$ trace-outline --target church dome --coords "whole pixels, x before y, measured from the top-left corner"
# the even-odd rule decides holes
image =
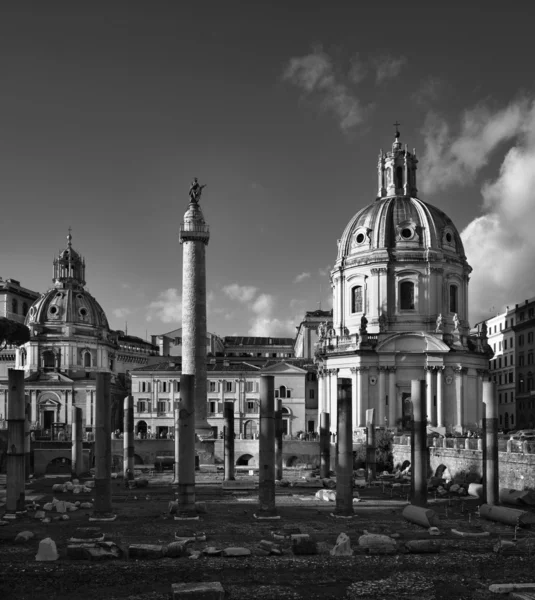
[[[395,196],[380,197],[376,201],[357,212],[347,225],[338,244],[338,259],[370,252],[377,251],[399,251],[432,250],[449,255],[451,259],[462,262],[466,260],[463,244],[457,229],[449,217],[439,209],[415,197]]]
[[[68,244],[67,248],[59,252],[53,263],[53,277],[54,287],[43,294],[30,308],[25,321],[26,325],[44,325],[50,327],[76,324],[91,327],[109,330],[107,318],[101,306],[91,294],[85,290],[85,261],[72,247],[72,237],[70,233],[67,237]]]

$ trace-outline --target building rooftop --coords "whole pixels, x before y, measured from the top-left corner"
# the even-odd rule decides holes
[[[224,339],[225,346],[293,346],[294,340],[293,338],[274,337],[258,337],[236,336],[226,336]]]

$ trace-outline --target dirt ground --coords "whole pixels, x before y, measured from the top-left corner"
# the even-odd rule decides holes
[[[121,479],[113,480],[112,501],[117,520],[109,523],[89,523],[90,509],[71,512],[69,520],[46,523],[33,519],[33,512],[0,528],[0,598],[24,600],[67,598],[71,600],[171,599],[171,583],[206,581],[220,581],[231,600],[262,599],[351,599],[398,600],[467,599],[482,600],[496,596],[487,591],[491,583],[535,581],[535,533],[525,529],[517,531],[518,539],[533,539],[533,553],[530,544],[510,555],[495,552],[494,547],[499,540],[513,540],[515,528],[479,520],[476,512],[478,501],[473,499],[430,499],[431,506],[441,517],[440,536],[431,538],[427,530],[405,521],[400,514],[407,503],[406,490],[399,496],[380,486],[359,490],[362,501],[355,505],[355,517],[349,521],[331,517],[335,505],[314,499],[315,490],[297,485],[304,473],[292,472],[296,486],[278,489],[276,498],[280,521],[258,521],[254,517],[258,497],[255,491],[226,491],[221,488],[222,474],[197,474],[196,499],[207,503],[207,512],[196,522],[178,522],[168,514],[168,502],[176,497],[170,474],[151,476],[148,488],[126,491]],[[251,549],[251,556],[230,558],[213,557],[137,560],[125,558],[130,544],[168,544],[187,530],[203,531],[208,539],[190,544],[192,550],[238,546]],[[126,552],[124,558],[102,562],[68,559],[65,554],[68,541],[78,528],[94,525]],[[295,557],[289,541],[281,541],[283,556],[261,556],[257,544],[262,540],[274,540],[271,530],[295,527],[317,540],[320,554]],[[388,556],[371,556],[358,547],[358,538],[365,530],[371,533],[397,534],[398,552]],[[437,554],[409,554],[403,544],[412,539],[435,539],[441,541],[441,552]],[[37,496],[41,505],[52,499],[52,485],[65,479],[37,479],[27,490],[27,498]],[[40,539],[51,537],[57,544],[59,559],[54,562],[35,562]],[[341,531],[348,535],[355,553],[348,557],[331,556],[329,552]],[[31,530],[36,536],[25,544],[14,544],[16,533]],[[488,537],[458,537],[452,530],[491,532]],[[89,501],[92,495],[55,494],[60,500]]]

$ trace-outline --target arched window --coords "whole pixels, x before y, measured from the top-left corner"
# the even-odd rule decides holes
[[[402,188],[403,186],[403,170],[401,166],[397,166],[399,167],[396,167],[396,178],[395,187],[398,188]]]
[[[84,367],[91,367],[91,356],[90,352],[86,351],[84,354]]]
[[[351,309],[353,313],[359,313],[363,311],[363,289],[360,285],[352,288],[351,301]]]
[[[286,398],[286,386],[282,385],[281,385],[279,389],[279,394],[281,398]]]
[[[28,305],[25,301],[22,306],[23,312],[23,316],[27,316],[28,310]]]
[[[458,287],[455,285],[451,285],[449,288],[449,312],[452,313],[457,313],[458,311]]]
[[[403,281],[400,285],[400,309],[405,310],[411,310],[415,308],[414,297],[414,283],[410,281]]]
[[[26,364],[26,351],[23,349],[20,354],[20,364],[23,368]]]
[[[12,301],[12,313],[14,314],[18,314],[18,302],[16,298],[13,298]]]

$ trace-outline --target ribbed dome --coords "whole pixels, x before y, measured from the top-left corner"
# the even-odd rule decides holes
[[[466,260],[463,245],[459,234],[453,222],[439,209],[416,198],[405,196],[380,197],[374,202],[357,212],[346,227],[338,245],[338,259],[376,250],[434,250],[452,255],[462,262]]]
[[[38,299],[31,307],[25,321],[26,325],[37,324],[51,326],[62,326],[66,324],[73,324],[91,326],[98,328],[109,329],[107,318],[102,308],[92,295],[83,288],[74,289],[68,288],[54,288],[49,290]]]

